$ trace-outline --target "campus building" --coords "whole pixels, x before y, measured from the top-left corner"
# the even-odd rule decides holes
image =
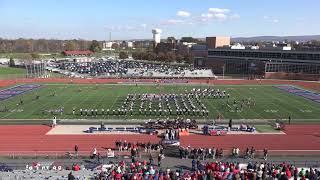
[[[287,51],[271,50],[245,50],[223,49],[208,49],[208,55],[206,61],[206,66],[210,66],[215,73],[220,73],[224,70],[226,74],[236,74],[259,75],[265,76],[265,78],[296,79],[319,80],[320,76],[320,52]]]
[[[230,37],[206,37],[206,41],[207,47],[208,49],[212,49],[222,47],[231,45],[230,44]]]
[[[195,48],[193,49],[195,64],[197,66],[203,66],[212,68],[214,74],[237,74],[249,76],[259,76],[267,78],[284,79],[295,79],[316,80],[320,80],[320,51],[304,51],[284,50],[276,48],[274,49],[246,49],[240,48],[232,49],[226,43],[223,46],[217,47],[218,42],[213,42],[219,38],[207,38],[206,54],[203,47],[200,49]]]

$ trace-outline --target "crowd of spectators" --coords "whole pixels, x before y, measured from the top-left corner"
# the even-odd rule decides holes
[[[193,148],[189,146],[187,147],[181,147],[183,146],[179,147],[179,155],[181,159],[189,159],[187,158],[194,159],[200,159],[205,160],[210,159],[223,158],[225,153],[223,152],[225,151],[221,148],[216,147],[208,148]],[[249,147],[244,150],[242,154],[239,148],[240,147],[233,147],[230,154],[232,159],[233,158],[240,158],[241,156],[246,159],[254,159],[256,154],[256,149],[253,147],[249,148]],[[267,160],[268,154],[268,150],[266,147],[263,151],[263,156],[264,160]]]
[[[138,142],[137,143],[127,142],[126,140],[122,141],[123,140],[119,140],[115,142],[116,148],[119,152],[126,151],[132,152],[132,150],[139,152],[148,152],[159,151],[163,149],[163,148],[160,144],[156,143],[152,143],[150,142],[146,143],[142,143]]]
[[[0,177],[3,178],[20,179],[24,178],[31,179],[48,179],[52,178],[73,180],[78,179],[115,180],[262,180],[266,179],[287,180],[291,179],[294,180],[319,180],[320,172],[318,168],[299,167],[289,163],[273,163],[265,161],[263,162],[255,162],[241,163],[224,161],[208,160],[209,161],[192,160],[190,164],[188,165],[170,168],[166,166],[161,165],[161,162],[164,158],[160,153],[156,164],[155,164],[152,156],[147,160],[135,160],[131,162],[126,161],[112,162],[111,161],[105,164],[99,164],[90,170],[77,164],[73,166],[72,171],[70,169],[59,171],[40,171],[15,170],[12,172],[1,172]]]
[[[319,169],[311,168],[299,168],[293,165],[284,163],[278,164],[266,163],[268,162],[257,163],[249,162],[248,164],[244,164],[228,162],[209,162],[191,161],[191,170],[184,170],[181,168],[174,170],[168,169],[162,169],[161,167],[157,167],[153,164],[147,161],[139,162],[137,161],[130,163],[121,162],[113,165],[105,171],[102,171],[96,178],[101,180],[106,179],[121,179],[128,180],[134,179],[157,180],[173,180],[177,179],[192,180],[211,180],[215,179],[220,180],[224,179],[231,180],[251,180],[274,179],[282,180],[295,179],[303,179],[318,180],[320,175]]]
[[[265,162],[257,163],[259,162],[254,163],[250,162],[248,164],[244,164],[224,162],[210,162],[202,163],[199,161],[192,161],[192,171],[196,173],[191,174],[191,179],[221,179],[252,180],[260,180],[269,178],[274,179],[283,180],[287,180],[292,178],[295,179],[308,179],[317,180],[320,174],[318,170],[313,168],[305,169],[303,168],[299,169],[293,165],[284,163],[278,164],[274,164]]]

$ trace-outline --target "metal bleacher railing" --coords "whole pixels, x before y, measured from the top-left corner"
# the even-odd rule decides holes
[[[5,165],[13,169],[17,169],[24,170],[27,164],[29,166],[33,163],[42,162],[40,163],[49,162],[53,162],[57,164],[71,165],[77,163],[84,164],[82,165],[89,163],[84,159],[89,159],[90,151],[80,151],[77,158],[70,150],[71,155],[64,151],[18,151],[12,152],[0,151],[2,157],[0,161],[1,166]],[[307,156],[305,160],[300,158],[298,159],[292,157],[288,159],[282,158],[287,160],[282,160],[275,158],[265,161],[262,158],[262,152],[258,151],[256,155],[257,158],[253,160],[243,158],[242,156],[238,158],[231,158],[229,154],[225,153],[223,158],[217,159],[220,161],[224,161],[241,163],[256,162],[266,162],[272,164],[283,164],[281,163],[291,164],[297,167],[314,168],[320,168],[320,159],[311,160]],[[102,161],[93,160],[92,159],[90,163],[97,165],[100,163],[105,163],[112,159],[114,163],[115,162],[127,159],[128,163],[131,160],[128,152],[117,152],[116,150],[115,155],[117,157],[111,158],[106,158],[106,153],[104,152],[101,153],[101,157]],[[211,162],[216,161],[211,159],[206,159],[207,162]],[[146,153],[142,156],[146,157],[148,153]],[[157,151],[152,153],[157,154]]]

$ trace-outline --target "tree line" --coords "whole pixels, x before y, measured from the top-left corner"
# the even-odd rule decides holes
[[[22,38],[13,40],[7,39],[1,39],[0,37],[0,53],[59,53],[65,50],[88,50],[88,49],[94,52],[96,52],[101,51],[102,47],[102,42],[97,41],[95,40],[91,41],[79,39],[70,40],[40,39],[24,39]]]
[[[176,62],[181,63],[183,62],[192,64],[193,63],[193,59],[192,54],[180,54],[173,52],[166,52],[168,53],[161,52],[157,53],[151,52],[144,52],[140,51],[142,52],[133,52],[132,54],[132,58],[136,60],[144,60],[151,61],[170,62]],[[119,55],[120,59],[122,58],[120,57],[126,57],[121,51]]]

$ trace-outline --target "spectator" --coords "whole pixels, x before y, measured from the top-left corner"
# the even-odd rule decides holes
[[[255,155],[255,148],[253,147],[251,147],[250,153],[251,155],[251,159],[254,159]]]
[[[81,169],[79,165],[77,164],[76,163],[73,167],[74,172],[75,171],[79,171]]]
[[[57,119],[55,115],[53,118],[52,124],[52,128],[56,127],[57,123]]]
[[[149,155],[149,164],[152,165],[153,165],[153,157],[151,153]]]
[[[71,171],[68,175],[68,180],[75,180],[75,178],[72,173]]]
[[[78,145],[75,145],[74,149],[75,153],[75,157],[77,158],[78,157],[78,153],[79,149]]]
[[[266,147],[263,151],[264,155],[264,160],[267,160],[268,156],[268,149]]]
[[[91,159],[92,159],[96,158],[97,154],[97,149],[95,147],[92,152],[92,154]]]

